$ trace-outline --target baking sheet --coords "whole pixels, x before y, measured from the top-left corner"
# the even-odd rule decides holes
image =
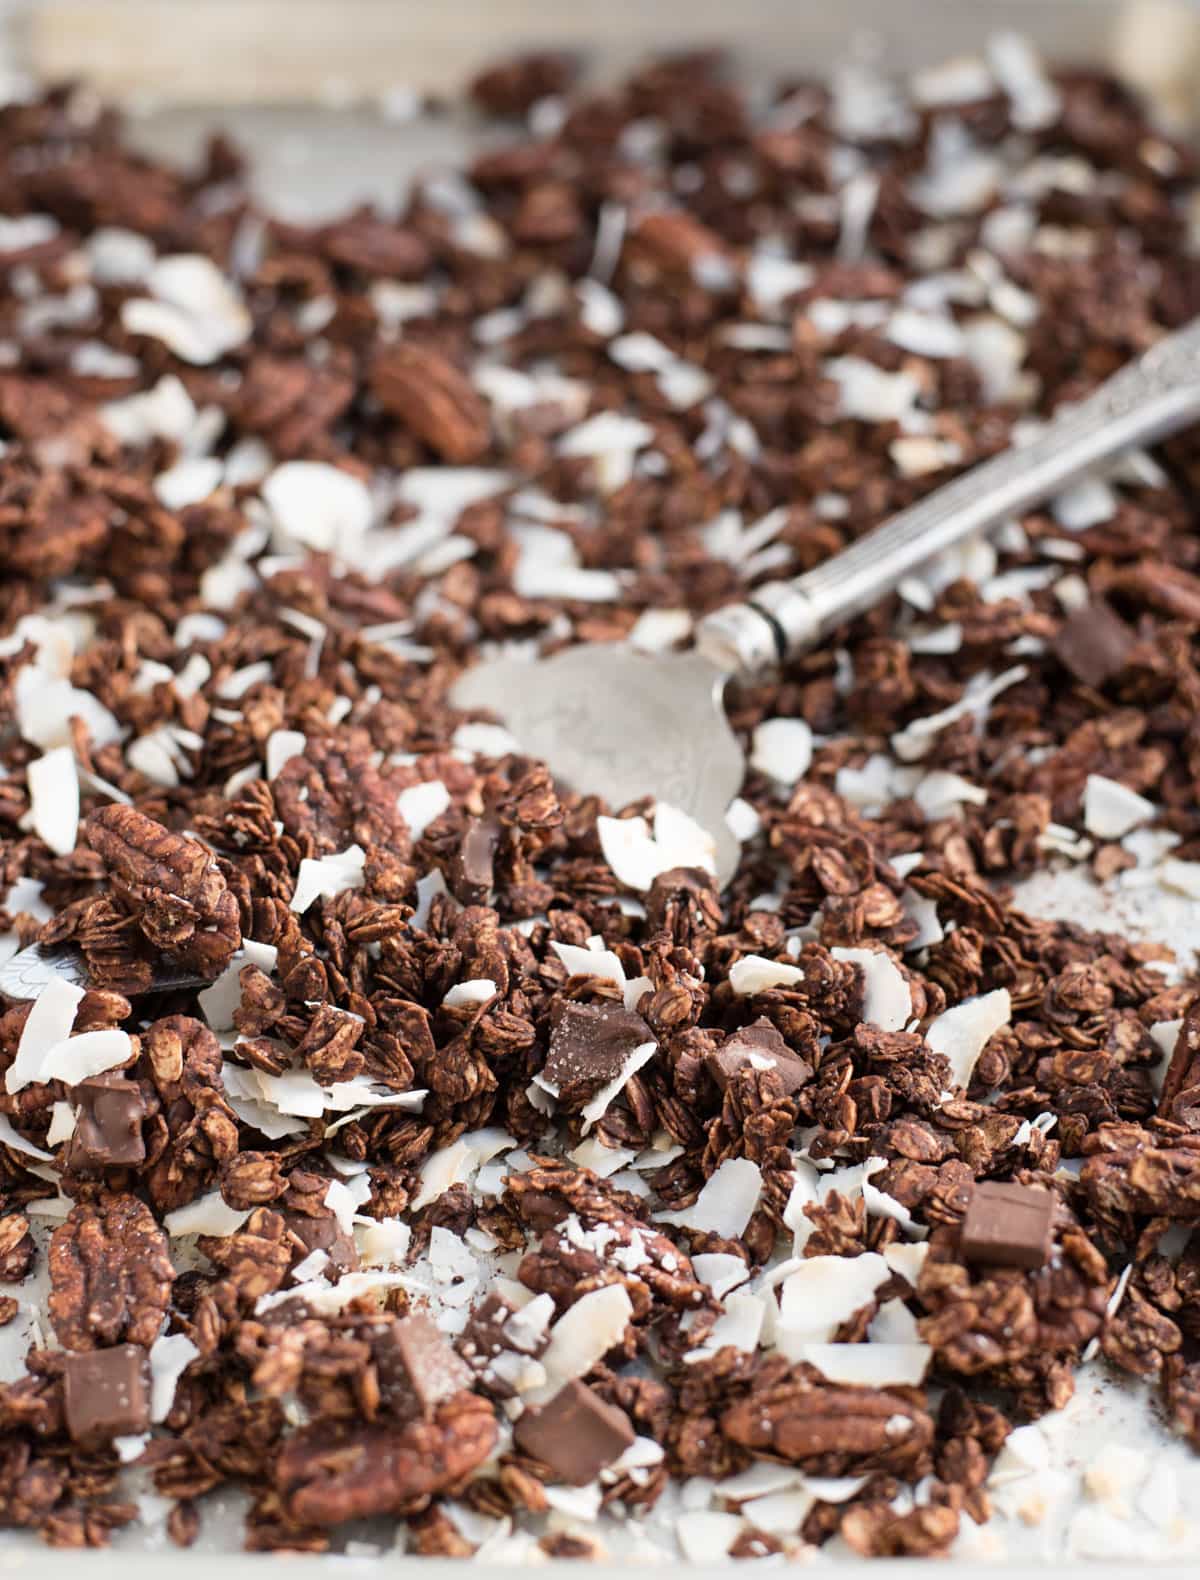
[[[1072,1568],[1071,1559],[1161,1565],[1161,1573],[1184,1573],[1182,1562],[1200,1556],[1200,1458],[1161,1426],[1144,1386],[1116,1378],[1101,1362],[1082,1369],[1073,1403],[1037,1428],[1045,1440],[1044,1464],[1037,1436],[1023,1439],[1028,1469],[1013,1463],[993,1475],[995,1518],[981,1529],[966,1520],[946,1575],[976,1574],[975,1561],[989,1559],[988,1574],[1046,1564]],[[259,195],[277,210],[295,218],[322,218],[368,199],[393,209],[413,171],[460,162],[479,132],[458,114],[420,120],[403,118],[401,99],[389,119],[376,109],[251,108],[155,112],[132,119],[131,138],[160,156],[188,159],[217,126],[229,128],[251,153]],[[112,1554],[55,1554],[18,1533],[0,1533],[0,1568],[29,1567],[56,1580],[63,1563],[86,1563],[92,1575],[107,1577],[160,1569],[163,1555],[198,1574],[220,1554],[223,1572],[261,1573],[262,1558],[233,1557],[240,1551],[242,1498],[226,1491],[204,1501],[201,1538],[186,1555],[169,1544],[163,1524],[170,1503],[154,1497],[132,1472],[131,1492],[142,1488],[144,1523],[116,1535]],[[1083,870],[1040,872],[1019,891],[1020,902],[1033,914],[1170,942],[1181,970],[1193,969],[1200,946],[1200,903],[1163,889],[1145,870],[1122,874],[1101,890]],[[604,1525],[600,1530],[615,1564],[678,1562],[671,1528],[678,1494],[673,1491],[652,1517],[632,1526]],[[333,1565],[348,1573],[398,1562],[390,1531],[368,1530],[349,1537],[349,1556],[289,1559],[290,1563]],[[1113,8],[1099,0],[1074,5],[1045,7],[1060,37],[1064,9],[1078,12],[1078,54],[1099,53],[1111,25]],[[38,1301],[39,1279],[9,1289],[23,1304],[19,1320],[0,1334],[0,1376],[12,1376],[31,1334],[29,1305]],[[972,6],[980,40],[995,26],[1018,18],[1036,39],[1036,10],[1012,0],[1008,4]],[[911,1572],[911,1563],[863,1562],[829,1544],[815,1562],[837,1561],[842,1574]],[[504,1567],[515,1557],[500,1542],[484,1558],[484,1569]],[[442,1562],[421,1558],[421,1574],[436,1574]],[[729,1574],[729,1562],[694,1571]],[[851,6],[848,15],[865,17],[864,6]],[[594,1565],[591,1572],[604,1576],[610,1566]]]

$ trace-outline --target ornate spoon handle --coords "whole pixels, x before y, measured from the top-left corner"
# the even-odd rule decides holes
[[[1029,444],[1005,451],[965,473],[875,529],[816,569],[789,582],[775,581],[755,589],[751,601],[717,611],[702,623],[697,638],[704,653],[726,669],[755,671],[812,646],[835,627],[879,602],[914,568],[962,539],[1033,507],[1090,468],[1124,450],[1166,437],[1200,416],[1200,320],[1164,338],[1100,386],[1087,400],[1051,420]]]

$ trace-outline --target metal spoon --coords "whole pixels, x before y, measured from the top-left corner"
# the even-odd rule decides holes
[[[82,952],[69,945],[56,945],[45,948],[35,944],[21,951],[0,965],[0,995],[19,1001],[35,999],[52,978],[63,979],[86,991],[92,986]],[[211,985],[206,979],[173,966],[163,958],[156,963],[152,981],[145,994],[164,992],[190,987]]]
[[[614,809],[645,795],[687,811],[716,841],[716,873],[723,885],[735,872],[740,850],[724,816],[744,777],[744,754],[725,717],[721,695],[730,673],[755,674],[813,646],[846,621],[876,604],[916,567],[961,540],[1035,506],[1090,468],[1126,449],[1164,438],[1200,415],[1200,320],[1162,339],[1073,408],[1055,417],[1027,444],[996,455],[891,519],[812,572],[755,588],[750,601],[719,609],[698,624],[695,651],[680,655],[644,655],[618,643],[578,645],[537,663],[503,659],[484,662],[462,675],[450,694],[455,706],[499,716],[527,753],[545,760],[562,783],[603,796]]]

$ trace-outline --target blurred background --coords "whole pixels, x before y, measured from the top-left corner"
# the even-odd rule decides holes
[[[258,194],[279,210],[313,218],[363,199],[395,203],[403,175],[433,160],[453,161],[476,132],[460,111],[423,118],[421,111],[453,99],[482,64],[532,48],[572,51],[600,81],[653,52],[722,47],[752,76],[820,74],[857,53],[873,55],[898,71],[977,52],[990,34],[1007,30],[1024,32],[1047,56],[1114,63],[1178,120],[1195,119],[1200,100],[1200,0],[727,0],[210,0],[0,0],[0,101],[26,95],[37,82],[84,81],[130,111],[130,138],[161,156],[187,159],[210,129],[227,126],[253,157]]]

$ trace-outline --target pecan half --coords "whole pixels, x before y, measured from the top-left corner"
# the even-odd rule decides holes
[[[371,389],[380,403],[441,457],[452,464],[468,464],[479,459],[490,446],[490,424],[486,407],[464,374],[446,356],[429,346],[402,343],[387,348],[376,357],[370,373]]]
[[[821,1385],[798,1374],[776,1386],[756,1392],[728,1408],[720,1418],[722,1434],[742,1447],[795,1464],[814,1474],[837,1476],[881,1469],[903,1476],[913,1475],[932,1443],[934,1424],[929,1415],[901,1396],[883,1391]]]
[[[496,1425],[491,1406],[477,1396],[463,1393],[445,1402],[431,1421],[413,1420],[401,1429],[322,1422],[301,1429],[286,1441],[276,1465],[276,1483],[289,1517],[302,1525],[329,1526],[376,1515],[420,1512],[435,1494],[452,1488],[485,1460],[496,1440]]]
[[[131,806],[111,805],[91,813],[85,827],[85,840],[107,865],[115,895],[134,918],[148,943],[207,979],[215,979],[227,965],[242,941],[236,898],[229,891],[211,850],[199,841],[173,833]]]
[[[145,1205],[131,1195],[117,1195],[95,1202],[78,1202],[52,1236],[49,1249],[50,1290],[49,1312],[58,1341],[69,1350],[87,1350],[129,1341],[149,1347],[157,1337],[168,1306],[174,1274],[168,1252],[167,1237]]]

